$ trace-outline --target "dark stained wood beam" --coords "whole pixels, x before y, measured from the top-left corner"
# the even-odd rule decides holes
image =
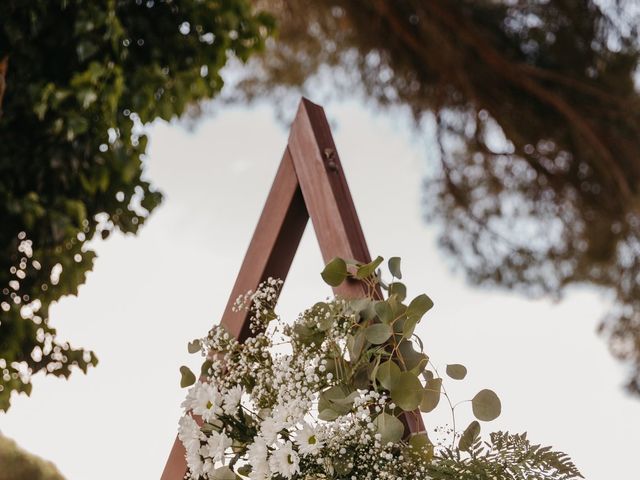
[[[232,308],[237,298],[251,289],[255,291],[260,283],[270,277],[285,280],[298,247],[307,222],[310,217],[325,263],[336,257],[352,259],[365,263],[371,262],[371,258],[324,111],[321,107],[303,98],[291,128],[288,144],[227,304],[221,322],[233,336],[243,342],[250,334],[247,312],[234,312]],[[184,448],[176,437],[161,480],[182,480],[187,471]],[[361,282],[349,281],[333,289],[335,294],[348,298],[367,294],[366,287]],[[403,420],[408,432],[424,431],[424,427],[419,411],[405,414]]]

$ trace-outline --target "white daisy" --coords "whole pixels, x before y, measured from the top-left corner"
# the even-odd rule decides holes
[[[296,434],[295,441],[299,447],[299,452],[304,455],[312,454],[313,455],[317,454],[323,446],[323,442],[319,439],[318,434],[315,429],[305,422],[304,421],[302,430],[298,431]]]
[[[204,439],[204,435],[201,431],[199,426],[195,420],[189,415],[184,415],[179,421],[178,437],[185,447],[187,454],[199,455],[200,441]]]
[[[212,459],[213,462],[222,462],[225,457],[225,451],[232,445],[232,440],[223,433],[219,433],[215,431],[212,431],[208,439],[206,444],[201,447],[201,454],[205,457]]]
[[[224,397],[223,407],[222,407],[225,414],[233,416],[236,414],[243,394],[242,387],[236,385],[227,391]]]
[[[264,480],[269,477],[270,473],[268,458],[268,450],[267,445],[264,439],[260,437],[254,437],[253,443],[248,447],[247,452],[248,463],[253,467],[249,476],[251,480]]]
[[[222,397],[216,387],[211,384],[200,383],[198,388],[188,394],[193,398],[184,401],[186,402],[195,414],[202,416],[203,420],[207,422],[211,422],[217,416],[223,413],[221,406],[222,402]]]
[[[292,442],[288,441],[284,444],[280,445],[278,449],[272,454],[269,461],[270,467],[273,472],[281,475],[286,478],[291,478],[295,474],[300,472],[299,465],[299,456],[293,449]]]
[[[192,478],[199,478],[204,472],[204,464],[202,458],[199,453],[188,453],[186,456],[187,465],[190,471]]]
[[[270,416],[263,420],[260,426],[261,434],[265,441],[268,446],[272,445],[277,439],[278,433],[284,428],[282,424],[275,419],[275,418]]]

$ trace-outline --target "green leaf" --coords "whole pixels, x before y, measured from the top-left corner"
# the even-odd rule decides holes
[[[463,451],[468,451],[472,446],[477,437],[479,436],[481,429],[480,425],[478,421],[474,420],[470,424],[465,430],[462,435],[459,441],[459,449]]]
[[[252,471],[252,467],[249,465],[243,465],[237,469],[238,473],[243,476],[248,477]]]
[[[341,416],[341,414],[330,408],[326,408],[320,411],[319,410],[318,418],[321,420],[329,422],[335,420]]]
[[[196,380],[196,378],[192,371],[186,366],[180,366],[181,378],[180,384],[181,388],[184,388],[190,386],[194,384]]]
[[[392,360],[388,360],[380,364],[377,370],[376,377],[377,381],[387,390],[391,390],[395,387],[402,372],[396,363]]]
[[[412,456],[419,458],[422,458],[428,461],[432,459],[433,455],[434,447],[428,436],[426,432],[422,432],[411,435],[408,441],[410,448],[408,453]]]
[[[428,381],[424,388],[422,399],[420,406],[421,412],[430,412],[434,410],[437,406],[439,402],[440,398],[442,382],[442,378],[435,378]]]
[[[364,329],[359,328],[356,334],[348,337],[347,342],[348,349],[351,362],[357,362],[363,351],[366,339],[365,338]]]
[[[344,260],[340,258],[336,257],[327,264],[321,274],[324,281],[331,286],[336,287],[340,285],[348,276],[347,266]]]
[[[345,385],[335,385],[320,393],[318,404],[319,417],[323,420],[330,421],[334,420],[340,416],[348,413],[351,409],[356,396],[358,395],[357,392],[350,392],[348,387]]]
[[[391,326],[386,324],[373,324],[365,329],[365,336],[368,341],[374,345],[378,345],[383,343],[389,339],[393,333]]]
[[[375,304],[375,310],[378,317],[382,323],[388,324],[394,319],[393,311],[389,303],[385,301],[380,301]]]
[[[474,396],[472,400],[472,410],[474,415],[478,420],[485,421],[491,421],[497,418],[501,412],[501,403],[497,395],[491,390],[487,389],[483,389]]]
[[[188,352],[191,354],[195,353],[200,352],[201,348],[201,343],[199,339],[196,339],[191,342],[189,342],[188,347]]]
[[[397,299],[401,302],[406,299],[407,292],[406,287],[403,283],[399,282],[393,282],[389,284],[389,296],[395,295]]]
[[[407,316],[415,316],[420,318],[429,310],[434,306],[433,301],[425,294],[421,294],[412,300],[408,307],[406,312]]]
[[[393,276],[394,277],[400,279],[402,279],[401,267],[401,258],[399,257],[391,257],[388,261],[388,266],[389,270]]]
[[[383,446],[390,442],[395,443],[399,442],[402,438],[404,433],[404,426],[399,419],[386,413],[382,413],[377,416],[373,422],[376,428],[376,433],[380,433],[381,437],[380,441]]]
[[[239,478],[229,467],[223,466],[218,468],[210,475],[213,480],[235,480]]]
[[[373,275],[377,267],[382,263],[383,259],[382,257],[378,256],[376,259],[369,263],[359,267],[356,272],[355,277],[359,279],[363,279]]]
[[[419,380],[416,375],[410,372],[401,372],[391,390],[391,398],[399,407],[405,411],[411,411],[417,409],[421,403],[423,395],[423,388]]]
[[[201,366],[201,370],[200,375],[203,376],[207,376],[209,372],[209,369],[212,367],[213,363],[211,360],[208,359],[204,361]]]
[[[409,439],[409,443],[413,448],[418,449],[424,448],[432,444],[426,432],[422,432],[420,433],[412,434]]]
[[[341,477],[347,476],[353,469],[353,462],[351,458],[342,458],[338,457],[333,459],[332,463],[336,473]]]
[[[402,334],[403,338],[409,339],[413,335],[416,326],[418,322],[419,318],[415,316],[411,316],[406,318],[403,323]]]
[[[419,374],[426,368],[429,358],[426,354],[415,350],[411,341],[406,340],[402,340],[398,348],[398,351],[403,360],[407,370],[415,371],[413,373]]]
[[[446,366],[446,374],[451,378],[457,380],[461,380],[465,378],[467,374],[467,370],[465,366],[460,364],[450,364]]]

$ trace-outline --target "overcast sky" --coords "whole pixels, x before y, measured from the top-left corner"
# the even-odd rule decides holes
[[[27,449],[55,462],[69,480],[158,479],[172,445],[184,392],[179,387],[179,366],[185,363],[197,369],[200,359],[187,354],[186,343],[205,334],[221,315],[283,151],[288,133],[268,107],[226,108],[202,120],[194,131],[161,122],[152,128],[146,176],[165,194],[165,200],[137,237],[117,235],[97,244],[98,260],[78,298],[65,298],[51,309],[51,319],[61,337],[96,351],[101,363],[86,376],[78,372],[68,381],[36,376],[32,397],[15,397],[9,414],[0,415],[0,429]],[[468,381],[450,387],[456,399],[471,398],[480,388],[493,388],[503,400],[503,416],[482,428],[485,434],[493,430],[527,431],[534,442],[551,445],[570,454],[588,479],[636,478],[638,449],[640,442],[640,400],[632,400],[623,393],[624,369],[610,357],[605,343],[595,335],[595,328],[607,305],[605,297],[588,288],[577,289],[560,303],[528,300],[502,291],[477,289],[467,284],[461,274],[454,274],[436,243],[437,226],[425,224],[421,217],[421,179],[430,161],[428,142],[415,140],[403,115],[377,113],[357,103],[330,103],[325,109],[333,124],[335,139],[372,255],[401,256],[410,294],[428,293],[436,304],[417,332],[435,364],[464,363],[469,369]],[[288,318],[330,293],[318,277],[323,264],[311,227],[307,229],[280,302],[280,313]],[[424,417],[429,428],[449,420],[444,409]],[[467,424],[471,416],[463,408],[459,423]]]

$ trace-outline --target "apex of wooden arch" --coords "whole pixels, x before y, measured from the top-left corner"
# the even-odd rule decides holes
[[[325,263],[336,257],[354,259],[363,263],[370,263],[371,259],[328,122],[322,107],[303,97],[292,125],[285,151],[224,312],[221,322],[240,342],[250,335],[247,312],[234,312],[232,308],[237,297],[255,288],[270,276],[285,280],[307,223],[310,217]],[[184,449],[177,437],[160,480],[182,480],[187,470]],[[333,289],[335,294],[348,298],[366,294],[364,285],[359,282],[346,282]],[[424,429],[420,415],[404,418],[410,431],[420,431]]]

